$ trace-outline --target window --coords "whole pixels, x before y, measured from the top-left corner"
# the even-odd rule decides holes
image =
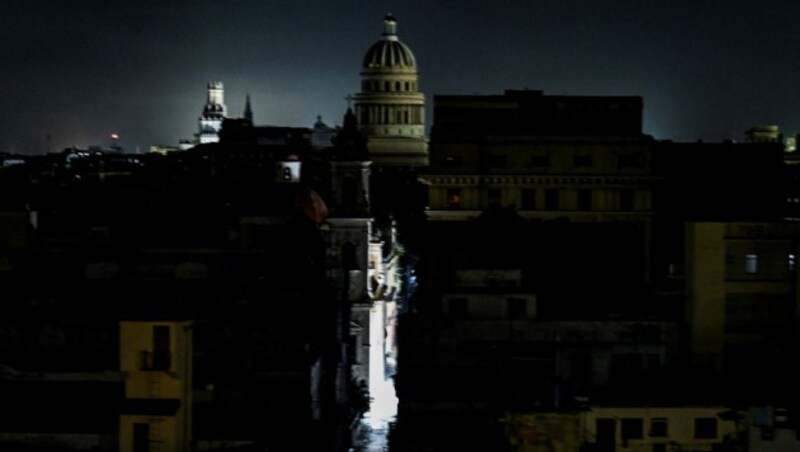
[[[488,155],[488,164],[490,168],[505,168],[507,165],[507,156],[503,155]]]
[[[621,421],[621,433],[623,441],[629,439],[642,439],[644,436],[643,419],[635,418],[623,418]]]
[[[171,365],[170,344],[170,326],[153,326],[152,333],[153,346],[152,369],[155,370],[169,370]]]
[[[667,418],[652,418],[650,428],[650,437],[668,437],[668,422]]]
[[[401,91],[401,82],[397,81],[395,83],[395,91]]]
[[[789,254],[787,258],[787,264],[788,270],[792,271],[795,270],[796,262],[796,258],[795,254]]]
[[[617,165],[619,169],[632,168],[642,168],[643,164],[640,156],[633,154],[626,154],[618,156],[617,161]]]
[[[410,91],[410,86],[409,82],[406,81],[405,84],[405,91]]]
[[[532,155],[530,159],[530,165],[536,167],[548,167],[550,163],[549,160],[549,155]]]
[[[449,298],[448,301],[448,313],[451,317],[458,318],[462,318],[467,316],[468,312],[468,300],[465,298]]]
[[[577,210],[588,211],[592,209],[592,194],[591,190],[587,189],[578,189],[577,192]]]
[[[390,92],[390,82],[388,81],[387,80],[384,84],[384,91],[388,92],[389,90]]]
[[[463,156],[461,155],[446,155],[445,158],[445,165],[448,166],[461,166],[463,162]]]
[[[149,424],[145,423],[137,423],[139,422],[133,424],[133,452],[150,452]]]
[[[745,254],[745,273],[750,274],[754,274],[758,272],[758,255],[754,254]]]
[[[695,418],[695,430],[694,439],[717,439],[717,418]]]
[[[559,210],[559,189],[545,189],[545,210]]]
[[[522,298],[506,298],[507,306],[507,312],[509,317],[522,317],[527,314],[527,310],[526,299]]]
[[[521,189],[521,210],[535,210],[535,197],[536,191],[533,189]]]
[[[461,200],[461,189],[447,189],[447,201],[448,207],[452,209],[456,209],[460,208]]]
[[[498,205],[502,203],[502,189],[492,188],[487,190],[487,199],[489,205]]]
[[[630,189],[624,189],[619,191],[619,209],[622,211],[630,211],[634,210],[634,191]]]
[[[588,167],[592,167],[592,156],[587,154],[573,155],[573,166],[577,168]]]

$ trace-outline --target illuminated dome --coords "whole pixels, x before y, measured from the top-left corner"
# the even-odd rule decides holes
[[[380,40],[373,45],[367,52],[364,58],[362,66],[366,70],[384,68],[401,68],[416,69],[416,61],[414,56],[410,49],[404,44],[398,40],[396,31],[397,27],[395,18],[390,14],[384,17],[384,31]]]
[[[397,23],[394,17],[390,14],[383,18],[384,30],[379,41],[373,44],[366,53],[361,69],[361,90],[353,97],[354,107],[358,129],[368,140],[367,145],[372,162],[378,166],[417,167],[428,165],[427,142],[425,135],[425,98],[418,85],[419,73],[415,57],[409,48],[399,41],[397,34]]]

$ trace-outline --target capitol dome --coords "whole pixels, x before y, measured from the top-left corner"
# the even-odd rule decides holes
[[[384,17],[384,31],[380,40],[370,47],[365,56],[363,62],[363,70],[387,68],[388,69],[416,69],[416,61],[414,56],[410,49],[404,44],[398,40],[396,29],[397,27],[395,18],[390,14]]]

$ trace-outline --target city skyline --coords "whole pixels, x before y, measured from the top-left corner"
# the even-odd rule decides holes
[[[508,1],[498,7],[480,1],[333,3],[310,1],[299,4],[242,0],[229,2],[140,2],[136,4],[36,1],[9,5],[9,21],[0,33],[9,44],[0,53],[8,68],[0,77],[7,89],[8,106],[0,116],[5,128],[0,134],[0,151],[23,152],[57,151],[72,145],[108,144],[110,133],[119,133],[121,145],[130,152],[157,144],[175,145],[179,139],[192,137],[205,99],[205,84],[212,79],[224,82],[229,116],[241,116],[246,95],[250,93],[256,124],[311,126],[318,114],[330,125],[339,124],[347,103],[344,97],[359,91],[359,72],[364,51],[380,36],[383,15],[391,11],[398,19],[399,37],[414,51],[420,66],[420,88],[430,101],[435,94],[499,94],[506,88],[543,90],[546,94],[587,95],[636,95],[644,98],[644,132],[657,138],[683,141],[741,139],[748,126],[776,123],[787,136],[797,133],[800,116],[793,104],[800,91],[793,78],[797,70],[794,54],[800,49],[800,31],[791,25],[800,5],[774,1],[771,9],[756,7],[752,1],[729,2],[725,9],[708,2],[645,5],[610,2],[600,5],[583,1],[543,2]]]

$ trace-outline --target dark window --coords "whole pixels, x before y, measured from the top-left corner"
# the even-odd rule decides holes
[[[410,84],[409,82],[405,82],[405,90],[408,91],[410,90]]]
[[[146,423],[133,423],[133,452],[150,452],[149,425]]]
[[[644,437],[643,419],[633,418],[622,418],[621,421],[621,434],[623,440],[632,439],[640,439]]]
[[[507,311],[509,317],[522,317],[527,314],[527,310],[526,299],[522,298],[507,298]]]
[[[390,92],[390,82],[388,81],[387,80],[384,84],[384,91],[388,92],[389,90]]]
[[[629,168],[642,168],[643,166],[642,160],[639,155],[630,154],[627,154],[618,156],[617,161],[618,168],[622,169]]]
[[[462,165],[463,161],[463,156],[461,155],[446,155],[445,158],[445,162],[446,166],[458,166]]]
[[[152,331],[153,335],[153,354],[152,369],[157,370],[168,370],[170,367],[171,356],[170,355],[170,326],[154,326]]]
[[[452,209],[456,209],[460,208],[461,202],[461,189],[447,189],[447,199],[448,207]]]
[[[651,418],[650,435],[652,437],[668,437],[668,422],[667,418]]]
[[[577,192],[577,210],[588,211],[592,209],[592,194],[591,190],[587,189],[578,189]]]
[[[659,443],[661,444],[653,444],[652,452],[667,452],[667,447],[666,449],[667,444],[663,443]]]
[[[545,210],[559,210],[559,189],[545,189]]]
[[[717,439],[717,418],[695,418],[695,430],[694,439]]]
[[[465,298],[449,298],[448,301],[448,313],[451,317],[460,318],[466,317],[468,313],[468,300]]]
[[[549,155],[531,155],[530,162],[531,166],[538,167],[548,167],[550,163]]]
[[[507,156],[503,155],[489,155],[488,159],[488,163],[490,168],[505,168],[507,165]]]
[[[536,208],[535,197],[536,191],[533,189],[521,189],[521,210],[533,210]]]
[[[596,421],[596,443],[600,451],[613,451],[616,443],[616,420],[612,418],[598,418]]]
[[[342,199],[342,203],[343,207],[349,208],[353,208],[358,205],[357,192],[357,183],[354,177],[345,177],[343,181]]]
[[[493,188],[487,190],[487,197],[489,205],[497,205],[501,204],[502,200],[502,190],[500,189]]]
[[[396,83],[395,81],[395,91],[401,91],[401,84],[398,80]]]
[[[621,211],[630,211],[634,210],[634,191],[629,189],[624,189],[619,192],[619,206]]]
[[[578,168],[585,167],[592,167],[592,156],[587,154],[582,154],[580,155],[573,155],[573,163],[574,167]]]

